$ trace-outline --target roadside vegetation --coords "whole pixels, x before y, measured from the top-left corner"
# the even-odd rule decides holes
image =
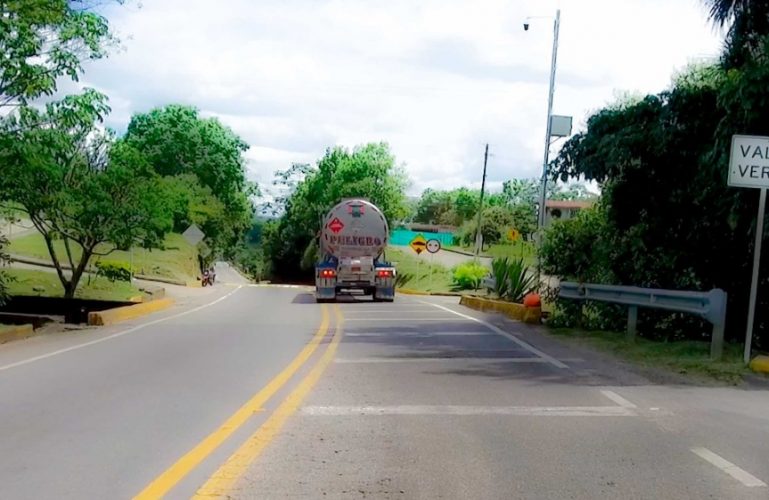
[[[537,255],[535,242],[519,240],[513,242],[507,241],[489,245],[480,253],[480,257],[507,258],[523,259],[526,264],[530,266],[536,265]],[[459,251],[470,254],[474,254],[474,246],[467,246],[454,245],[446,247],[449,250]]]
[[[600,331],[587,331],[571,328],[554,328],[550,331],[560,339],[607,352],[640,366],[655,369],[661,368],[672,373],[691,376],[704,380],[715,380],[730,384],[737,384],[743,381],[743,377],[750,372],[745,366],[742,360],[742,346],[737,343],[726,343],[722,360],[715,361],[710,359],[710,343],[702,341],[688,341],[664,342],[638,338],[634,341],[627,341],[623,333]]]
[[[574,219],[556,222],[546,236],[542,252],[545,273],[576,281],[686,290],[708,290],[718,287],[728,292],[726,341],[744,341],[759,190],[728,187],[726,181],[732,134],[769,135],[769,102],[766,98],[766,79],[769,74],[769,5],[765,2],[729,2],[710,0],[712,22],[729,27],[724,51],[718,63],[694,65],[675,75],[669,88],[656,94],[623,99],[589,116],[586,129],[569,139],[551,165],[553,175],[559,179],[582,178],[598,182],[602,187],[601,201],[594,209],[582,212]],[[686,315],[643,309],[639,311],[639,335],[659,341],[697,341],[709,338],[709,329],[702,320]],[[584,310],[573,304],[559,302],[552,322],[557,325],[621,331],[627,318],[622,308],[587,302]],[[760,273],[754,349],[769,352],[769,273]]]
[[[137,248],[130,250],[117,250],[109,252],[112,248],[108,243],[96,249],[109,255],[92,259],[90,268],[94,267],[99,263],[114,263],[126,268],[133,273],[150,277],[169,279],[186,282],[193,281],[197,278],[198,258],[197,250],[192,246],[180,234],[170,233],[165,236],[160,248],[151,249]],[[12,240],[8,246],[8,251],[13,255],[31,258],[51,263],[50,255],[42,235],[35,233]],[[64,252],[64,243],[60,240],[54,240],[53,245],[56,252]],[[73,248],[73,259],[80,259],[80,248]]]
[[[25,269],[10,269],[5,272],[11,279],[8,286],[10,296],[30,296],[63,297],[64,293],[57,275],[51,272]],[[75,298],[99,300],[124,301],[141,296],[142,292],[130,282],[124,281],[111,281],[106,277],[91,275],[87,275],[83,280],[82,284],[75,293]]]
[[[386,251],[386,256],[388,260],[396,265],[397,273],[401,275],[409,276],[408,281],[401,286],[412,291],[429,292],[446,293],[452,291],[453,277],[453,272],[440,264],[433,263],[415,256],[411,250],[397,247],[389,247]]]
[[[170,104],[132,116],[123,137],[102,126],[110,110],[109,97],[93,89],[83,88],[79,93],[61,96],[57,85],[67,79],[77,81],[84,73],[83,62],[103,59],[118,42],[105,18],[92,9],[96,4],[55,0],[32,0],[2,5],[3,32],[14,36],[0,35],[0,162],[4,171],[0,179],[0,211],[29,220],[39,234],[26,240],[14,241],[11,251],[30,254],[51,261],[65,298],[77,297],[82,278],[97,259],[130,260],[125,252],[132,247],[143,249],[134,253],[134,267],[165,277],[194,277],[214,256],[228,253],[241,242],[253,219],[252,197],[258,194],[257,187],[245,179],[245,152],[250,146],[215,118],[202,118],[193,106]],[[204,259],[167,251],[163,258],[149,250],[169,248],[167,234],[183,232],[191,224],[197,224],[206,234]],[[4,292],[7,274],[0,274],[0,301]],[[0,251],[8,244],[0,240]],[[47,97],[43,105],[38,100]]]

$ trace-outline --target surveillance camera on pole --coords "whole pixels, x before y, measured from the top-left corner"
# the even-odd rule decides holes
[[[560,9],[558,9],[554,19],[553,32],[553,40],[547,109],[547,120],[545,138],[545,144],[542,175],[541,181],[538,219],[538,228],[537,232],[541,234],[544,229],[545,221],[545,211],[548,171],[549,153],[552,130],[552,111],[556,69],[557,54],[560,23]],[[537,287],[541,286],[540,276],[541,274],[541,252],[538,252],[537,277]],[[524,30],[528,31],[529,21],[536,18],[550,16],[530,16],[525,19],[523,24]],[[541,245],[541,238],[538,244]]]

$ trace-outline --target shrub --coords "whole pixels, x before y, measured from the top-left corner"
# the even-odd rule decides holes
[[[119,281],[123,281],[130,282],[132,277],[132,271],[129,265],[123,262],[103,261],[98,261],[96,264],[98,276],[103,276],[112,282]]]
[[[453,270],[453,290],[460,290],[479,289],[482,280],[489,272],[488,268],[480,264],[473,262],[468,262],[457,265]]]

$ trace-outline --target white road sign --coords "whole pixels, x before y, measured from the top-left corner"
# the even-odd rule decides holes
[[[737,187],[760,188],[769,188],[769,137],[758,136],[734,135],[732,139],[728,179],[728,185]]]
[[[196,245],[205,238],[205,235],[199,227],[194,224],[192,224],[184,231],[183,236],[187,242],[191,245],[195,246]]]
[[[431,239],[427,241],[426,246],[427,251],[432,254],[437,253],[441,248],[441,244],[439,240],[435,239]]]

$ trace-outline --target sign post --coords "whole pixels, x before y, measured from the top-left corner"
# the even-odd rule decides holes
[[[201,229],[195,224],[191,224],[182,234],[185,239],[190,245],[194,247],[198,245],[205,237],[205,235]],[[195,263],[193,256],[192,268],[193,266],[192,273],[193,278],[198,276],[199,269],[199,263]]]
[[[415,236],[408,245],[417,253],[418,256],[426,249],[427,241],[421,233]],[[417,263],[417,278],[416,282],[418,288],[420,281],[420,276],[421,258],[418,258]]]
[[[434,264],[434,256],[441,248],[441,242],[437,239],[431,239],[426,242],[426,247],[427,251],[431,254],[430,261],[430,273],[429,290],[432,291],[433,284]]]
[[[752,338],[755,316],[756,300],[759,277],[761,251],[767,191],[769,187],[769,137],[763,136],[756,136],[734,135],[732,139],[728,177],[728,185],[737,187],[756,188],[760,189],[760,193],[755,238],[753,263],[744,353],[744,360],[746,364],[750,362]]]

